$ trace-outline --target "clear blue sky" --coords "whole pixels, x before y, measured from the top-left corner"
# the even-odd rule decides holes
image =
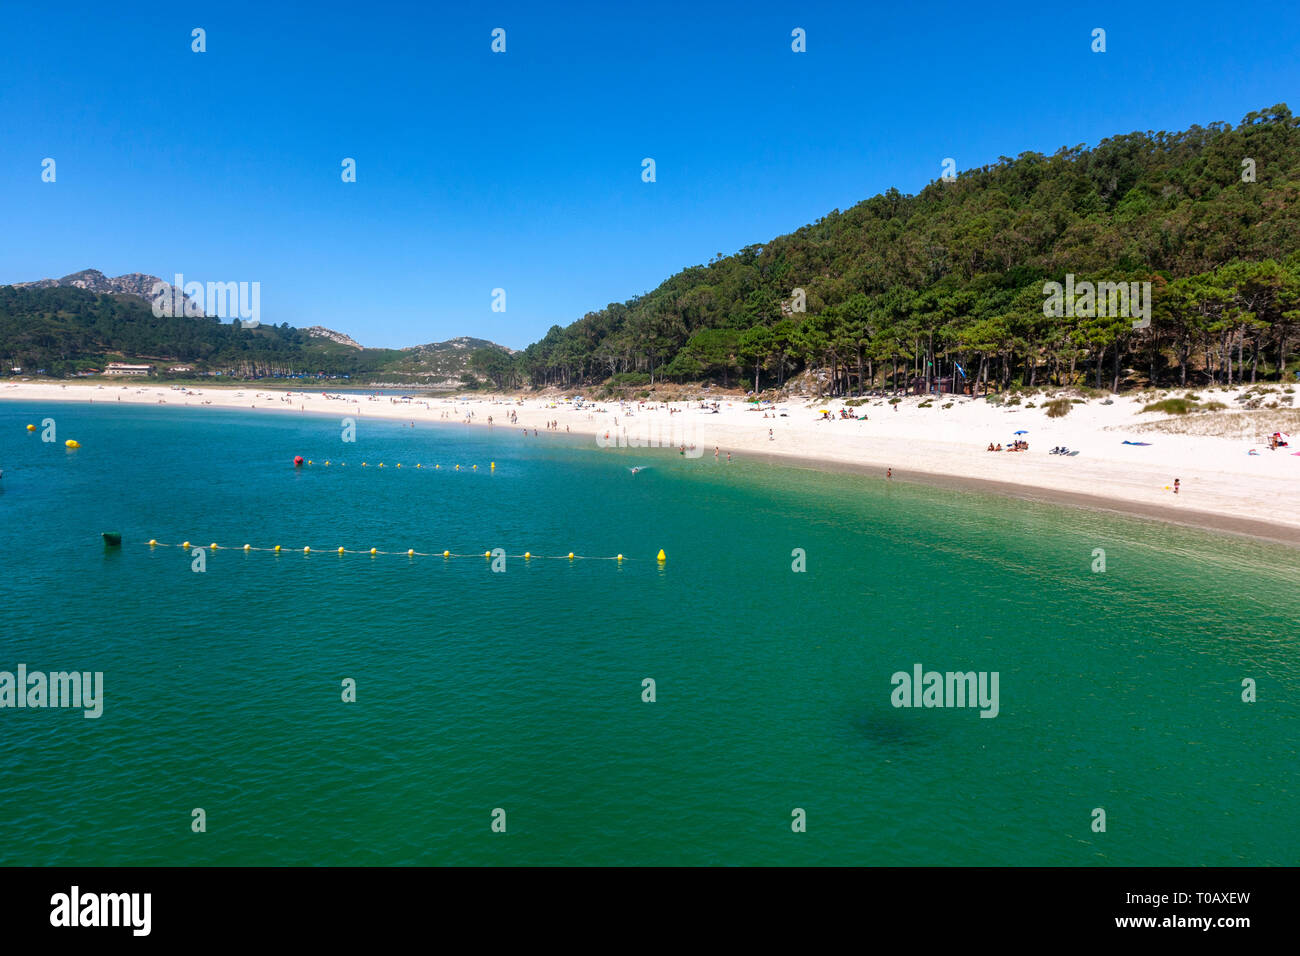
[[[766,3],[655,3],[593,4],[277,3],[7,3],[0,30],[0,283],[60,276],[83,268],[261,284],[263,322],[336,327],[368,345],[397,347],[470,334],[518,348],[596,308],[649,290],[677,270],[782,234],[892,186],[911,193],[938,176],[944,156],[966,169],[1027,150],[1049,151],[1136,129],[1173,130],[1241,116],[1281,101],[1300,111],[1300,14],[1295,3]],[[357,159],[358,183],[340,181],[342,158]],[[1090,52],[1092,28],[1107,29],[1107,53]],[[193,27],[207,29],[207,53],[190,52]],[[505,55],[489,51],[494,27],[508,31]],[[642,158],[656,159],[657,183],[641,182]],[[807,31],[807,53],[791,52],[791,30]],[[57,161],[57,183],[39,179],[45,156]],[[507,290],[507,312],[490,311],[494,287]]]

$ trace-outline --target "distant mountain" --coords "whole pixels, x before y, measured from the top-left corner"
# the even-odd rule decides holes
[[[477,369],[471,368],[471,356],[480,349],[491,349],[514,355],[514,351],[490,341],[472,337],[461,336],[445,341],[404,348],[396,353],[393,361],[388,364],[389,371],[406,379],[413,379],[431,387],[457,387],[471,380],[483,380]]]
[[[156,276],[135,272],[111,278],[94,269],[85,269],[57,279],[48,278],[26,283],[14,283],[14,288],[31,288],[40,289],[62,287],[80,288],[91,292],[105,294],[124,294],[136,296],[152,303],[155,296],[154,290],[160,282],[168,293],[171,289],[171,284]],[[202,315],[202,300],[196,303]],[[187,301],[193,301],[187,296]]]
[[[312,326],[302,330],[306,335],[318,338],[322,338],[337,344],[360,350],[364,347],[346,334],[320,326]]]
[[[219,374],[234,378],[345,376],[359,383],[390,383],[454,389],[471,388],[489,379],[471,358],[486,349],[513,356],[512,351],[483,339],[464,337],[397,350],[366,348],[346,334],[317,325],[303,329],[266,324],[241,328],[208,316],[155,316],[151,307],[157,277],[136,273],[110,278],[97,270],[85,270],[60,278],[0,286],[0,365],[7,374],[11,369],[40,370],[57,377],[100,370],[110,361],[182,362],[193,367],[195,374]]]
[[[516,354],[514,350],[490,341],[477,338],[462,336],[442,342],[406,347],[402,351],[419,353],[427,355],[465,350],[470,351],[481,348],[494,348],[503,350],[510,354]]]

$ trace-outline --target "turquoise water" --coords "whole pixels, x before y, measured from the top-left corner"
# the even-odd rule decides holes
[[[0,670],[102,670],[106,702],[98,721],[71,710],[0,709],[0,864],[655,864],[1294,865],[1300,862],[1300,785],[1299,553],[1276,546],[1069,509],[852,476],[643,450],[600,450],[575,437],[360,421],[355,445],[343,445],[338,420],[218,409],[0,404]],[[891,707],[892,673],[927,668],[999,672],[1000,711]],[[625,562],[510,558],[499,574],[483,559],[300,552],[302,547],[627,556]],[[149,549],[146,541],[293,548],[285,553],[210,551],[202,574],[179,547]],[[56,445],[22,429],[55,418]],[[293,455],[349,464],[294,470]],[[1241,702],[1243,677],[1258,682],[1258,703]],[[121,550],[105,550],[100,531],[122,531]],[[190,832],[194,807],[207,811],[207,833]],[[792,809],[807,811],[807,833],[791,832]],[[506,833],[491,832],[493,809],[506,810]],[[792,573],[793,549],[805,549],[807,572]],[[343,679],[357,681],[357,701],[341,701]],[[1091,831],[1095,807],[1107,812],[1107,832]],[[641,701],[645,677],[656,680],[656,702]],[[1106,572],[1092,572],[1094,548],[1105,549]]]

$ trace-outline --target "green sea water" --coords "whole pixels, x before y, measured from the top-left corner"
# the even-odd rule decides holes
[[[0,402],[0,669],[102,671],[104,715],[92,721],[76,710],[0,708],[0,863],[11,865],[432,864],[1295,865],[1300,862],[1300,640],[1300,554],[1279,546],[1055,506],[740,460],[686,459],[671,451],[597,449],[589,439],[501,429],[359,421],[354,445],[342,443],[339,419],[203,409]],[[999,673],[999,710],[893,707],[891,675],[923,669]],[[181,548],[147,547],[147,540],[220,544],[200,574]],[[330,553],[338,547],[481,555],[452,558]],[[57,443],[23,430],[53,417]],[[499,574],[481,554],[499,546],[510,556]],[[104,548],[101,531],[121,531],[121,550]],[[206,811],[206,832],[192,832],[193,809]],[[1258,701],[1242,702],[1246,678],[1256,682]],[[806,833],[791,829],[796,807],[806,812]],[[656,701],[643,702],[643,679],[654,679]],[[347,678],[356,681],[356,702],[341,700]],[[1093,831],[1094,809],[1105,810],[1106,832]],[[505,811],[506,832],[491,829],[496,808]],[[625,561],[550,558],[570,553]]]

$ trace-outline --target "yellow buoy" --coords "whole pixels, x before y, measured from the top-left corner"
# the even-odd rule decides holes
[[[530,560],[531,556],[530,552],[525,552],[524,555],[525,560]]]
[[[402,467],[401,463],[397,463],[396,466],[397,468],[401,468]]]
[[[440,469],[440,465],[439,464],[435,464],[435,469]]]
[[[408,549],[408,557],[413,557],[415,553],[413,549]]]
[[[344,555],[345,551],[344,547],[340,547],[336,550],[339,555]]]
[[[313,461],[309,459],[307,463],[309,466],[313,464]]]
[[[490,465],[491,470],[495,470],[495,462],[491,462]]]
[[[575,556],[573,552],[569,552],[571,553],[568,553],[568,559],[572,561],[575,557]]]
[[[460,470],[460,465],[457,464],[455,467],[455,470]]]
[[[362,463],[362,467],[368,467],[368,463],[364,461]]]
[[[485,559],[486,558],[490,558],[491,556],[491,552],[487,550],[484,554]]]
[[[214,542],[209,545],[210,550],[216,550],[219,546]]]
[[[472,466],[473,470],[477,470],[477,466],[476,464]]]
[[[444,550],[443,555],[444,558],[448,558],[450,557],[450,553],[448,550]]]
[[[666,562],[666,556],[665,552],[662,548],[657,555],[657,561],[661,563]]]
[[[68,448],[79,448],[80,446],[79,442],[75,440],[69,439],[65,441],[65,446]]]
[[[25,429],[29,432],[33,432],[36,431],[36,426],[33,424],[27,424]]]
[[[156,539],[151,539],[148,543],[150,547],[154,547],[158,545]]]
[[[304,547],[303,549],[303,553],[305,554],[309,554],[311,549],[309,548],[311,547]]]
[[[278,553],[282,550],[281,546],[277,544],[274,548],[274,551]]]
[[[247,552],[251,550],[251,546],[250,545],[246,543],[243,547],[243,551]]]
[[[422,468],[422,464],[418,463],[415,466],[417,469]]]
[[[618,562],[622,562],[624,558],[623,554],[618,554],[616,558]]]
[[[189,541],[185,541],[182,545],[183,550],[184,549],[188,549],[192,546],[191,545]]]
[[[372,547],[369,552],[371,556],[375,556],[377,553],[377,549]]]

